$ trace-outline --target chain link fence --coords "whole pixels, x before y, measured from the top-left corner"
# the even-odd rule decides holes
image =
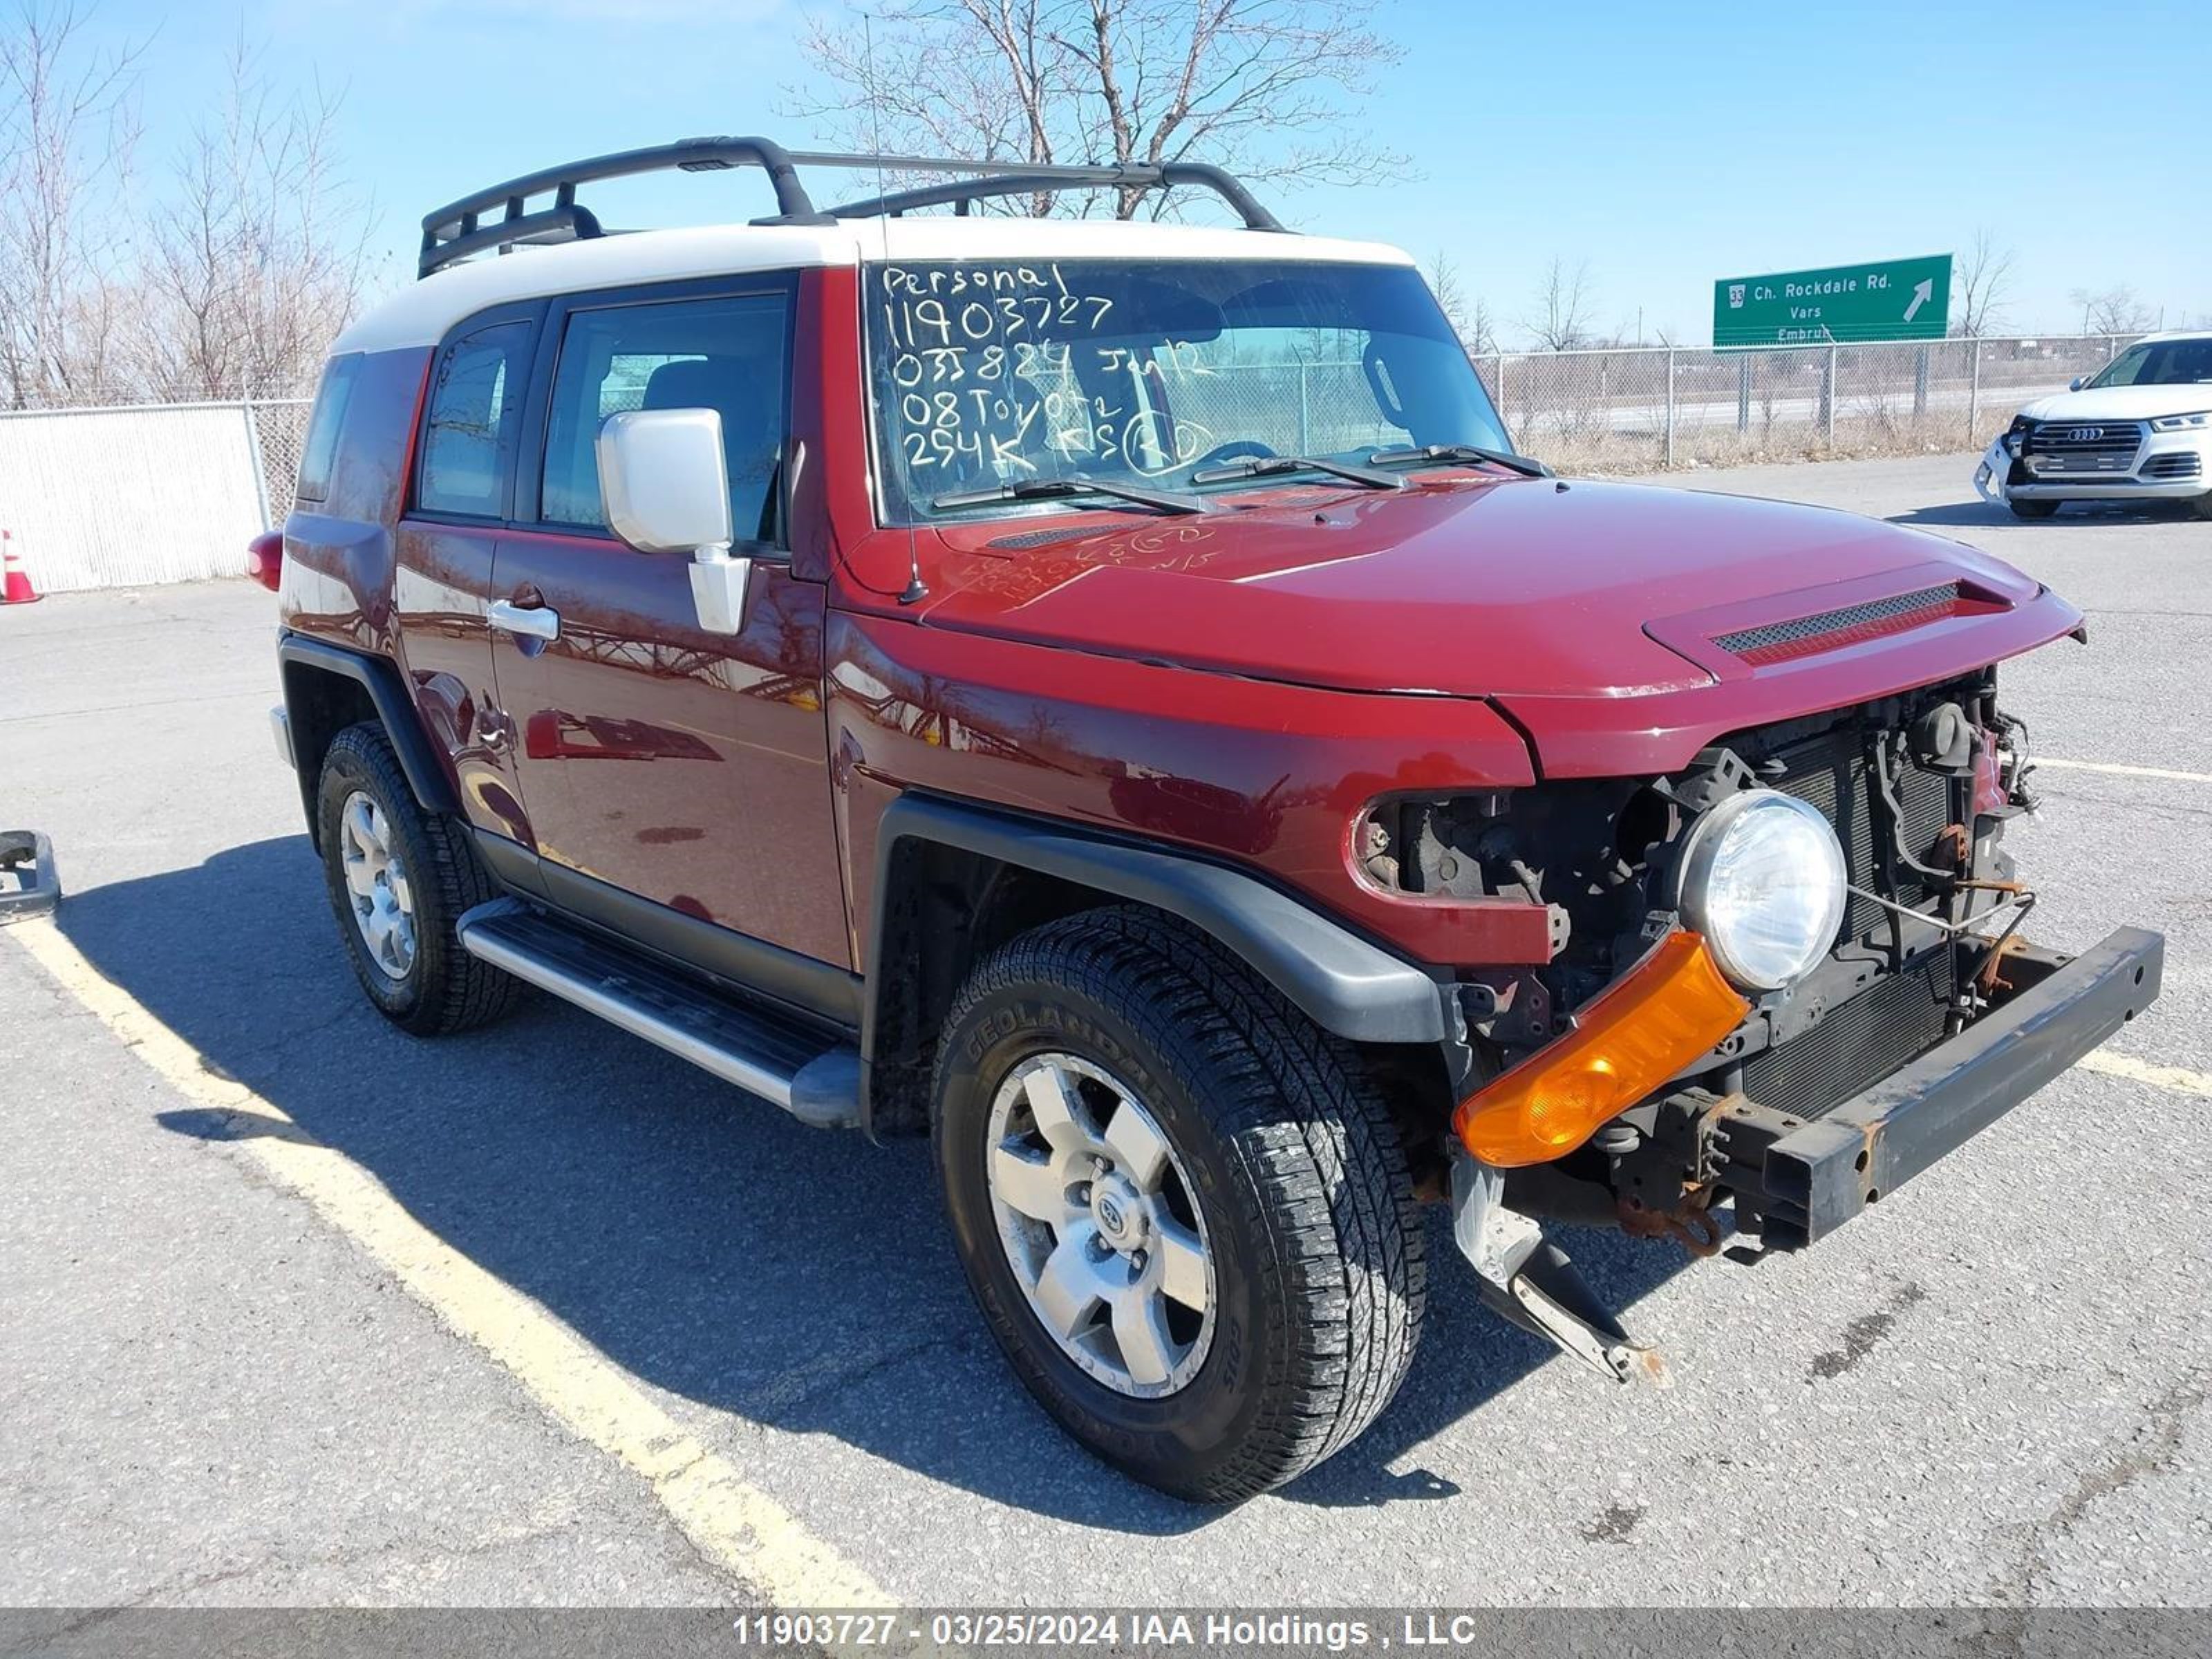
[[[2100,368],[2134,336],[2045,337],[1727,351],[1664,347],[1477,355],[1475,367],[1521,449],[1564,471],[1635,472],[1747,462],[1979,449],[2007,425],[2020,405]],[[1220,440],[1262,440],[1279,452],[1328,455],[1403,442],[1406,435],[1381,418],[1362,363],[1325,350],[1259,362],[1212,363],[1170,376],[1178,452],[1201,453]],[[1072,380],[1061,390],[1079,405],[1085,400]]]
[[[1628,472],[1815,457],[1912,453],[1979,448],[2006,426],[2019,405],[2102,368],[2131,337],[2043,337],[1737,351],[1663,347],[1478,355],[1474,363],[1521,449],[1565,471]],[[0,413],[0,516],[41,592],[109,586],[237,574],[249,538],[289,515],[309,408],[307,398]],[[1389,441],[1359,363],[1317,358],[1291,364],[1227,366],[1188,413],[1212,434],[1296,434],[1298,451],[1327,454]]]
[[[0,414],[0,527],[9,529],[33,586],[44,592],[164,583],[241,574],[250,538],[289,515],[309,405],[306,398],[165,405],[112,406]]]
[[[242,405],[253,432],[253,449],[260,465],[260,487],[267,503],[265,520],[268,527],[281,526],[291,512],[312,402],[311,398],[251,402]]]
[[[1688,348],[1635,348],[1479,356],[1478,369],[1521,449],[1564,469],[1626,471],[1814,457],[1909,453],[1984,447],[2025,401],[2064,390],[2073,379],[2100,369],[2132,337],[2045,337],[1723,351]]]

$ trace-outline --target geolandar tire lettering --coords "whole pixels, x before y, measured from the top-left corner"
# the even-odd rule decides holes
[[[1410,1362],[1425,1298],[1425,1238],[1395,1126],[1381,1095],[1350,1048],[1319,1030],[1205,935],[1148,911],[1117,907],[1049,923],[1005,946],[974,973],[949,1016],[935,1083],[935,1149],[957,1247],[985,1318],[1028,1389],[1065,1427],[1109,1462],[1171,1495],[1203,1501],[1236,1501],[1291,1480],[1357,1435],[1388,1403]]]
[[[331,903],[361,985],[373,1004],[395,1024],[416,1035],[438,1035],[481,1025],[507,1012],[520,990],[520,981],[467,954],[455,937],[455,924],[467,909],[496,895],[461,825],[422,809],[381,727],[365,721],[338,732],[324,757],[317,789],[317,829]]]

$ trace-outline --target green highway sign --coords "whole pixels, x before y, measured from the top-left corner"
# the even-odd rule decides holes
[[[1814,345],[1943,338],[1947,331],[1953,258],[1945,255],[1723,280],[1715,283],[1713,340],[1716,349]]]

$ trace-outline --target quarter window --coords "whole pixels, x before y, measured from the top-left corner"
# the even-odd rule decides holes
[[[512,470],[532,334],[532,324],[520,320],[488,325],[454,340],[443,355],[432,389],[416,504],[427,512],[498,518],[503,511],[506,479]]]
[[[333,358],[326,368],[313,406],[303,445],[295,498],[319,503],[326,498],[339,434],[363,355],[356,353]]]
[[[780,485],[787,403],[788,297],[781,293],[603,307],[574,313],[568,324],[552,391],[539,515],[549,523],[597,529],[606,526],[595,449],[600,426],[610,415],[641,409],[708,408],[720,415],[729,483],[733,532],[741,539],[775,542],[778,538]]]

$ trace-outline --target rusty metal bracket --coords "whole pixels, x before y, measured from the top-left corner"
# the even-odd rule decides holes
[[[2013,993],[2021,988],[2014,981],[2002,976],[2002,968],[2006,958],[2027,948],[2027,942],[2015,931],[2009,931],[1997,940],[1977,975],[1977,982],[1984,997]]]
[[[1669,1211],[1651,1210],[1632,1197],[1621,1198],[1617,1209],[1622,1231],[1632,1237],[1648,1239],[1670,1238],[1697,1259],[1708,1259],[1718,1252],[1723,1237],[1718,1223],[1709,1211],[1712,1189],[1692,1185],[1686,1188],[1681,1202]]]
[[[1983,997],[1993,996],[2000,984],[1999,975],[2005,957],[2025,943],[2020,933],[2037,902],[2037,894],[2017,881],[1972,880],[1959,883],[1961,889],[1990,891],[2001,895],[2002,902],[2014,907],[2002,932],[1998,934],[1973,978]]]

